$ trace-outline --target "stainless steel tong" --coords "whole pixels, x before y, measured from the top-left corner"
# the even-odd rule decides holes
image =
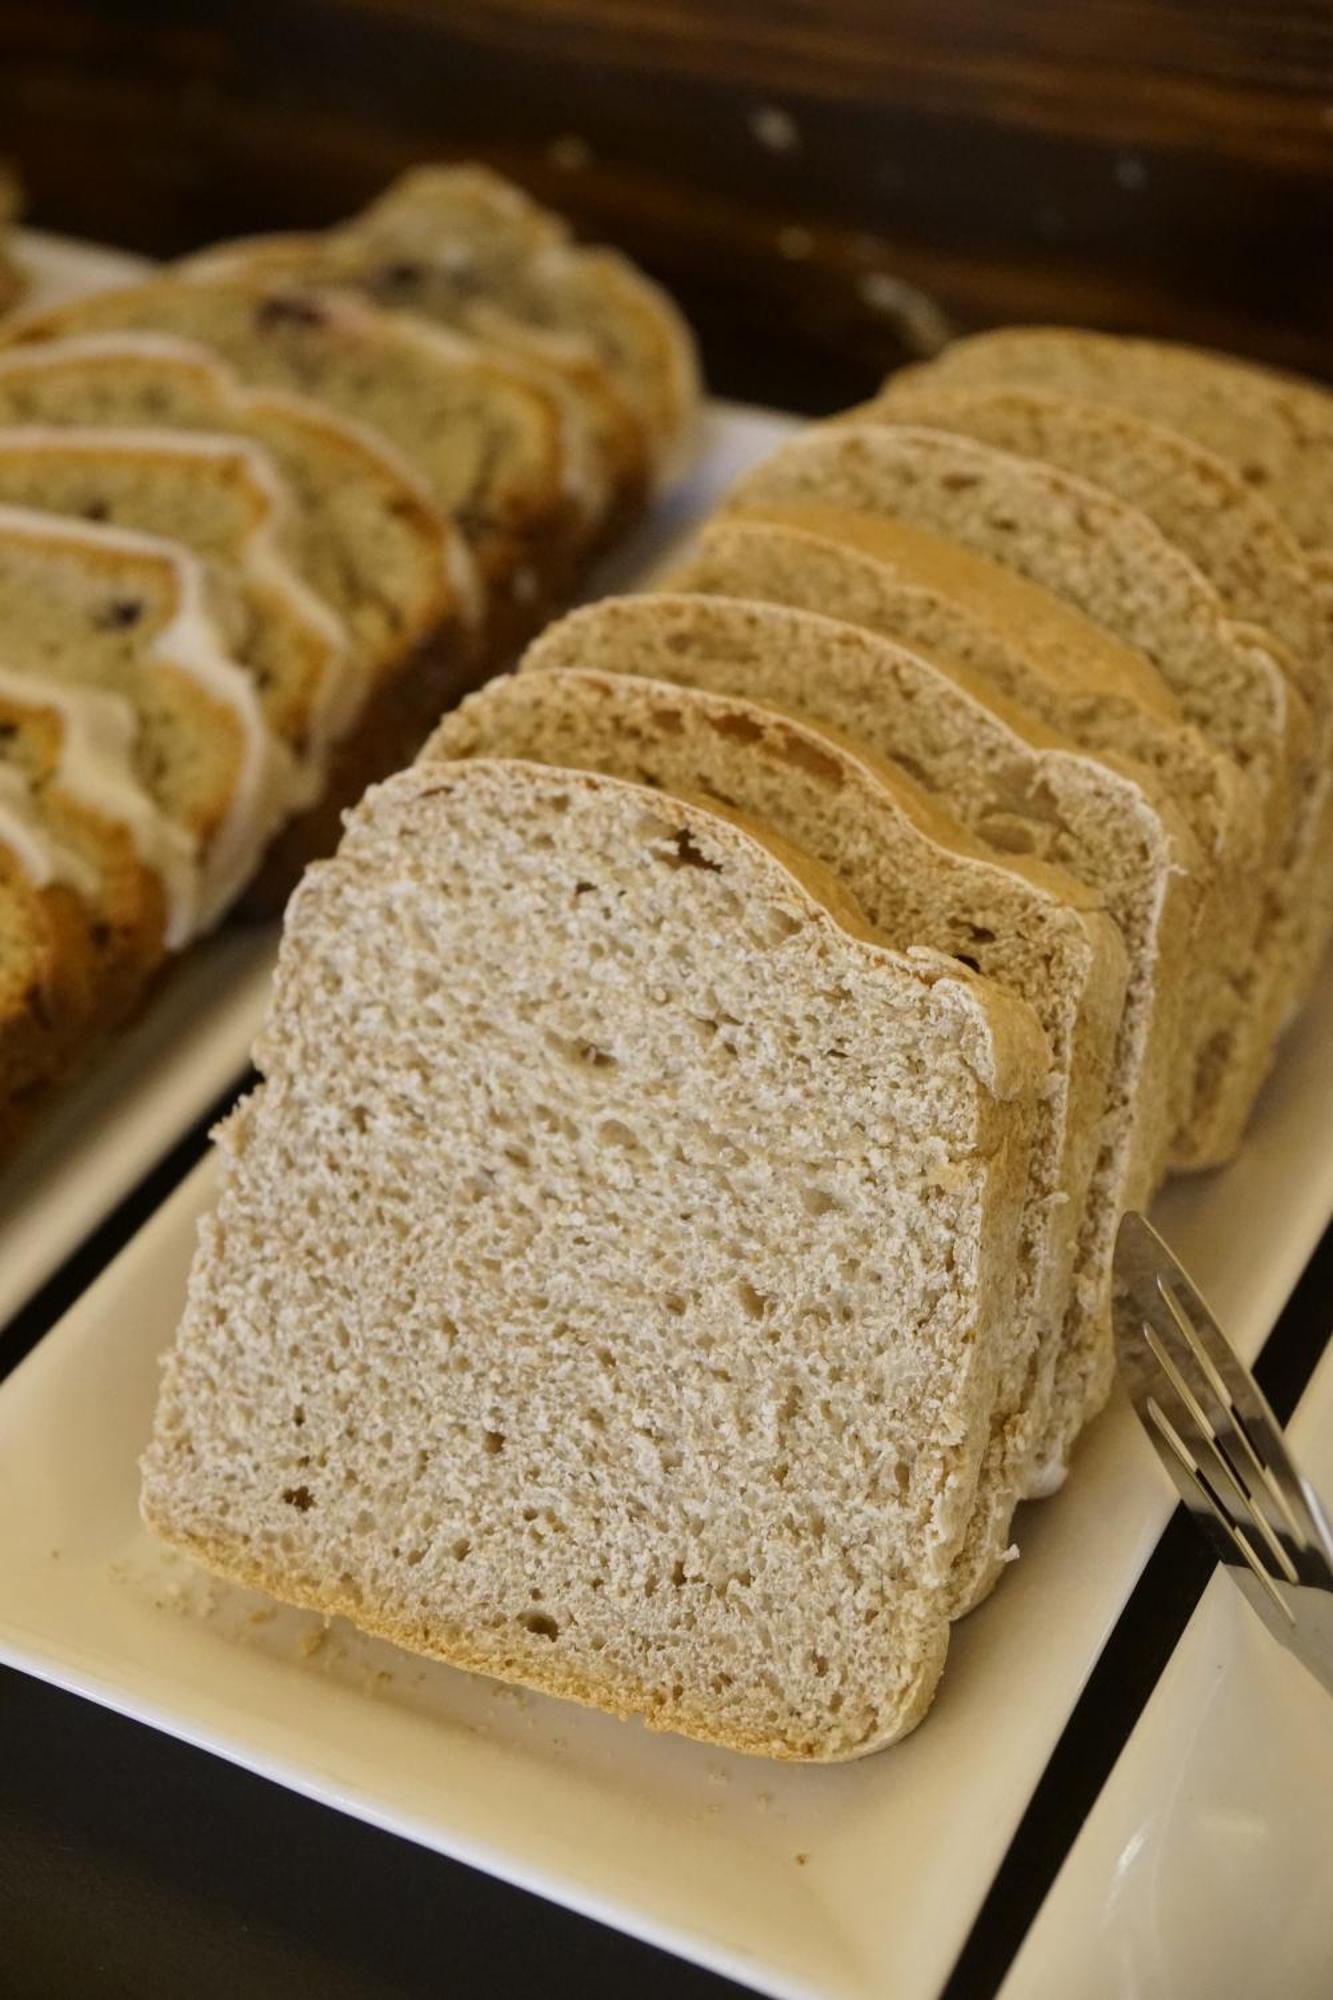
[[[1270,1631],[1333,1693],[1333,1532],[1319,1498],[1292,1462],[1279,1425],[1253,1378],[1234,1353],[1188,1276],[1141,1214],[1129,1213],[1121,1221],[1115,1255],[1117,1360],[1136,1410],[1192,1517]]]

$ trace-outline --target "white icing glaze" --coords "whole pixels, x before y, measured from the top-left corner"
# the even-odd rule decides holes
[[[167,945],[174,950],[186,943],[196,927],[199,874],[194,844],[186,830],[167,819],[135,774],[134,753],[138,727],[134,709],[126,698],[103,690],[38,679],[0,667],[0,697],[25,707],[53,711],[61,723],[62,741],[54,782],[72,801],[125,827],[141,860],[156,873],[163,884],[167,905]]]
[[[50,827],[44,825],[40,807],[22,771],[0,763],[0,842],[35,887],[42,890],[59,881],[93,900],[99,891],[96,871],[85,859],[61,842]]]
[[[242,751],[236,786],[228,810],[211,839],[201,864],[194,931],[215,925],[254,870],[264,846],[290,805],[295,784],[291,760],[268,730],[253,682],[241,667],[224,652],[206,608],[205,572],[200,561],[166,540],[99,525],[75,525],[61,518],[0,506],[0,534],[52,545],[89,546],[168,567],[175,585],[176,610],[150,644],[150,657],[186,675],[211,699],[231,712],[240,728]]]
[[[290,496],[268,454],[248,438],[128,427],[68,428],[32,425],[0,430],[0,458],[66,458],[95,466],[99,458],[146,456],[224,468],[234,476],[238,467],[255,504],[255,515],[241,554],[241,573],[258,591],[283,601],[292,620],[302,625],[324,656],[323,684],[310,718],[308,755],[298,776],[305,804],[318,795],[323,783],[330,747],[359,711],[365,699],[365,677],[352,658],[341,620],[293,568],[282,550],[282,536],[289,520]]]

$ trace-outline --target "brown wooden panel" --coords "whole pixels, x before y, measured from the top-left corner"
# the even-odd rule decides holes
[[[506,168],[593,231],[618,240],[668,281],[697,320],[717,387],[821,410],[852,398],[938,325],[901,286],[923,288],[959,326],[1017,317],[1083,320],[1210,341],[1322,373],[1333,367],[1333,6],[1216,0],[551,0],[196,0],[42,5],[26,0],[0,8],[0,149],[16,153],[30,182],[34,220],[165,253],[232,231],[330,219],[361,200],[402,164],[431,154],[480,155]]]

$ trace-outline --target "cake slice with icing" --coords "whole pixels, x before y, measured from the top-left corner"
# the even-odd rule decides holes
[[[294,797],[291,762],[269,730],[253,679],[228,653],[208,607],[208,577],[200,561],[176,544],[118,529],[79,523],[13,507],[0,507],[0,700],[5,718],[2,758],[56,791],[71,807],[114,823],[164,891],[163,945],[175,949],[217,921],[241,888]]]
[[[422,477],[438,507],[459,525],[491,594],[489,608],[497,644],[509,644],[514,630],[529,628],[546,595],[566,589],[587,533],[588,494],[579,487],[580,442],[570,409],[525,369],[459,335],[385,312],[345,294],[317,293],[275,283],[167,278],[105,292],[21,321],[7,341],[25,345],[75,334],[144,329],[182,336],[214,349],[243,379],[257,386],[295,390],[386,436]]]
[[[166,335],[142,332],[90,336],[0,352],[0,423],[22,426],[134,429],[159,435],[230,439],[259,450],[276,466],[291,504],[272,520],[285,560],[337,615],[346,639],[350,686],[362,702],[332,747],[322,797],[279,832],[248,900],[260,908],[279,908],[307,860],[336,844],[340,814],[370,782],[406,761],[449,702],[474,680],[484,600],[474,563],[461,536],[435,505],[420,478],[383,437],[317,403],[288,391],[247,388],[209,349]]]

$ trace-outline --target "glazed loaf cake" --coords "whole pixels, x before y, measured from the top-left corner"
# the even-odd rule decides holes
[[[191,259],[181,268],[201,276],[249,274],[362,291],[390,310],[411,313],[492,341],[560,375],[583,406],[618,511],[641,500],[644,488],[684,456],[700,398],[692,336],[670,298],[623,259],[606,250],[572,246],[565,226],[497,176],[477,167],[426,167],[410,171],[351,223],[322,234],[271,236],[225,245]]]
[[[254,274],[159,278],[7,324],[0,354],[0,532],[7,575],[0,612],[0,693],[7,814],[0,822],[0,874],[15,881],[16,997],[0,1016],[24,1054],[13,1084],[30,1098],[50,1050],[50,1075],[63,1074],[92,1035],[134,1009],[161,962],[240,900],[260,914],[279,909],[307,861],[336,844],[341,814],[373,781],[407,761],[446,707],[514,649],[577,584],[590,555],[644,498],[661,439],[638,406],[659,396],[668,364],[653,345],[674,339],[680,429],[697,390],[687,337],[655,289],[622,270],[599,287],[598,319],[617,326],[618,376],[601,362],[594,338],[521,326],[508,307],[534,285],[519,267],[554,245],[575,271],[598,257],[568,247],[565,226],[493,177],[455,172],[395,191],[386,227],[408,227],[423,259],[443,269],[471,208],[508,247],[475,273],[468,318],[385,311],[345,280],[321,292]],[[62,1052],[26,1018],[56,990],[84,997]],[[0,1074],[0,1143],[10,1130]]]

